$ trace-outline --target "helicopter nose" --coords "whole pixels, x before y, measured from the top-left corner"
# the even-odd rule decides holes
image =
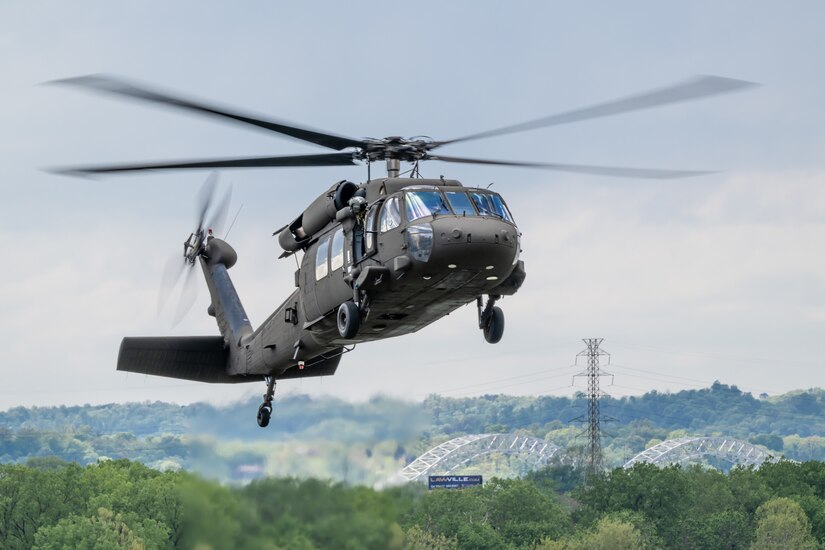
[[[455,216],[433,220],[433,251],[428,263],[430,267],[439,268],[456,269],[487,272],[489,280],[506,277],[510,272],[518,257],[519,248],[518,239],[518,229],[503,220],[492,218],[469,218]]]

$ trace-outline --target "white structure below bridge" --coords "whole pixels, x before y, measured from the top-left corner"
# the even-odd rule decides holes
[[[430,473],[449,474],[487,455],[493,454],[516,455],[536,469],[554,460],[564,463],[572,462],[562,451],[560,447],[546,440],[527,436],[511,434],[471,434],[450,440],[427,451],[396,474],[395,479],[402,482],[406,481],[425,480]]]
[[[553,462],[560,464],[576,464],[558,445],[543,439],[522,435],[500,434],[474,434],[458,437],[443,443],[427,451],[396,474],[389,482],[393,484],[414,481],[427,481],[428,474],[448,475],[490,454],[515,455],[534,470]],[[736,439],[723,437],[686,437],[665,441],[643,451],[624,464],[625,469],[642,462],[663,466],[671,464],[683,464],[706,461],[710,458],[716,458],[731,465],[750,466],[758,467],[765,462],[773,462],[779,460],[768,449]]]
[[[625,463],[624,468],[630,468],[637,463],[646,462],[661,466],[671,464],[681,464],[705,460],[710,456],[720,459],[732,465],[751,466],[757,467],[767,461],[777,461],[777,457],[771,454],[766,448],[735,439],[722,437],[685,437],[677,439],[668,440],[651,447],[640,453]]]

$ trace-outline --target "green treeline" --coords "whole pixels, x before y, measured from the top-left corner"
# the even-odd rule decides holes
[[[584,397],[521,397],[498,395],[464,398],[431,396],[419,404],[380,396],[357,404],[335,399],[292,395],[278,399],[269,428],[260,430],[254,419],[257,401],[218,407],[204,403],[185,406],[162,403],[137,403],[90,406],[15,408],[0,413],[0,463],[24,463],[31,458],[53,456],[82,464],[94,464],[101,460],[126,458],[139,461],[155,469],[196,471],[211,479],[242,482],[261,477],[313,477],[369,485],[380,484],[426,450],[459,435],[471,433],[513,432],[551,440],[575,456],[582,443],[580,425],[568,421],[582,415],[587,408]],[[798,391],[774,397],[755,397],[732,386],[717,383],[708,388],[672,393],[652,392],[639,397],[602,400],[601,411],[618,421],[606,424],[602,443],[607,466],[615,467],[657,442],[687,435],[733,437],[767,447],[773,454],[797,460],[825,460],[825,392],[819,390]],[[504,477],[525,473],[501,463],[496,475]]]
[[[616,469],[562,493],[558,481],[572,478],[569,468],[547,468],[521,479],[489,480],[480,488],[429,491],[417,484],[380,490],[312,479],[269,478],[240,487],[224,486],[183,472],[160,472],[123,459],[83,467],[53,459],[38,459],[27,465],[0,465],[0,549],[126,548],[137,549],[215,548],[307,550],[316,549],[557,549],[571,550],[614,549],[815,549],[825,544],[825,462],[765,464],[760,470],[736,469],[727,474],[699,467],[662,469],[642,463],[629,470]]]

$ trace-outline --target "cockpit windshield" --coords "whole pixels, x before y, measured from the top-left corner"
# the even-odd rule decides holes
[[[407,220],[411,222],[420,218],[428,216],[435,216],[441,214],[447,214],[451,213],[450,209],[440,192],[435,190],[431,191],[425,191],[411,191],[406,193],[406,206]]]
[[[499,218],[514,224],[512,216],[500,196],[490,191],[477,189],[461,190],[440,190],[432,188],[419,188],[412,190],[406,190],[404,201],[407,221],[412,222],[421,218],[449,214],[454,214],[458,216],[487,216]]]

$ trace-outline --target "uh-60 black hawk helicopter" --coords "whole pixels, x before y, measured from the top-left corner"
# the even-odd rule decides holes
[[[55,81],[240,122],[338,151],[323,154],[67,168],[59,172],[77,175],[202,168],[340,166],[367,163],[367,181],[359,184],[344,180],[333,184],[294,219],[276,232],[285,257],[303,251],[291,294],[258,329],[253,329],[227,271],[236,263],[237,254],[226,241],[213,236],[205,217],[211,206],[214,176],[205,184],[196,228],[185,242],[181,269],[200,264],[212,299],[207,312],[216,319],[221,336],[161,337],[127,337],[121,342],[117,370],[214,383],[266,381],[266,392],[256,418],[261,427],[269,425],[276,380],[335,374],[342,355],[357,344],[415,332],[468,303],[477,303],[479,327],[488,343],[497,343],[503,336],[504,316],[496,301],[519,290],[526,276],[520,256],[521,235],[502,196],[488,189],[466,186],[454,179],[420,177],[417,166],[423,161],[526,167],[634,178],[673,178],[709,173],[700,172],[473,159],[436,154],[435,150],[448,145],[664,105],[747,88],[751,82],[706,75],[662,89],[514,125],[444,141],[418,138],[355,139],[247,115],[156,91],[107,76],[88,76]],[[385,160],[388,176],[370,179],[370,164]],[[412,177],[400,177],[401,162],[412,163]],[[225,217],[227,200],[213,208],[216,218]]]

